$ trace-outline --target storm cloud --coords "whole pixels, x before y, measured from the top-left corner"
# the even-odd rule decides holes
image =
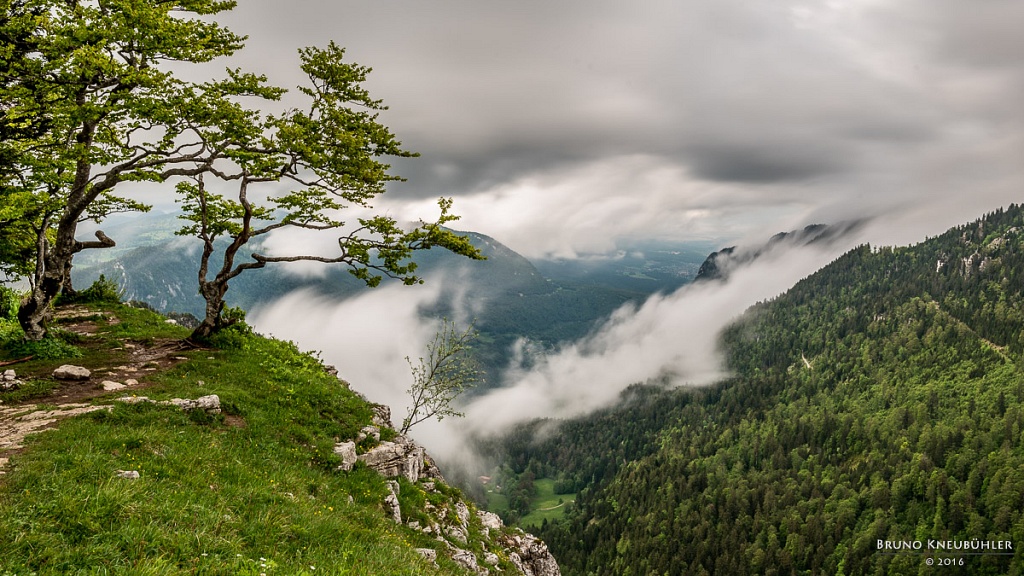
[[[596,222],[591,205],[659,201],[647,209],[689,225],[661,231],[675,238],[762,235],[837,218],[899,215],[877,242],[908,242],[1018,199],[1024,180],[1023,62],[1024,7],[1011,0],[945,0],[751,3],[738,0],[655,1],[638,4],[604,1],[485,3],[466,0],[362,2],[248,0],[228,16],[231,27],[252,37],[239,61],[283,85],[295,85],[295,48],[336,39],[356,62],[375,68],[367,85],[392,108],[382,117],[420,158],[395,161],[396,171],[410,180],[392,187],[382,207],[401,212],[423,199],[454,195],[465,228],[480,230],[531,256],[606,249],[622,236],[643,234],[650,221],[610,209]],[[509,195],[531,193],[580,216],[558,221],[530,220],[517,211],[490,215],[479,206],[500,206]],[[636,172],[636,158],[673,177],[652,194],[649,179]],[[602,187],[584,175],[621,167]],[[625,216],[635,227],[618,225]]]

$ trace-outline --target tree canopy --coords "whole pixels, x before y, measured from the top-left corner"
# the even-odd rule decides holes
[[[19,309],[19,319],[28,339],[44,338],[49,307],[58,293],[71,290],[70,272],[74,256],[82,250],[114,246],[116,241],[98,230],[94,241],[76,239],[78,225],[87,220],[99,221],[116,212],[145,210],[149,207],[123,193],[127,184],[185,179],[177,186],[192,225],[187,230],[207,241],[225,233],[233,238],[234,251],[253,237],[286,226],[326,229],[342,225],[333,216],[346,205],[369,206],[369,200],[383,192],[385,183],[396,179],[378,157],[410,155],[375,117],[383,105],[360,87],[368,68],[342,62],[343,50],[336,45],[302,50],[299,56],[310,83],[300,88],[310,107],[269,115],[261,111],[280,99],[285,90],[267,84],[265,76],[229,68],[222,78],[199,82],[183,80],[176,71],[237,52],[245,40],[210,18],[237,5],[231,0],[3,0],[4,12],[0,19],[0,101],[3,168],[0,172],[0,237],[5,241],[0,260],[3,270],[28,276],[32,290]],[[373,284],[372,268],[414,280],[404,259],[410,250],[438,245],[470,255],[476,251],[440,226],[452,218],[444,201],[439,222],[406,232],[388,217],[367,217],[361,224],[367,235],[339,240],[343,255],[334,261],[349,263],[359,277]],[[295,188],[258,206],[247,192],[252,184],[287,181]],[[207,192],[210,177],[239,185],[233,202]],[[265,256],[245,267],[259,267],[281,258]],[[229,278],[219,277],[221,296]]]
[[[370,69],[344,61],[344,50],[333,42],[325,48],[307,48],[300,51],[301,67],[310,82],[298,89],[307,99],[307,109],[288,111],[249,122],[248,128],[233,135],[238,144],[227,148],[227,162],[215,162],[210,170],[216,184],[233,186],[230,196],[214,192],[202,174],[177,184],[186,224],[178,233],[198,237],[204,242],[199,273],[199,291],[206,301],[206,314],[192,336],[203,339],[227,323],[222,314],[229,281],[246,270],[262,268],[270,263],[306,261],[347,265],[354,276],[375,287],[384,276],[402,279],[407,285],[422,281],[415,275],[417,264],[409,259],[414,250],[442,247],[459,254],[478,259],[482,257],[467,239],[443,227],[457,217],[450,214],[451,200],[441,199],[438,220],[406,230],[391,216],[379,215],[357,218],[358,225],[347,225],[339,216],[345,208],[372,208],[370,202],[385,191],[385,183],[402,179],[388,172],[390,166],[379,159],[383,156],[411,157],[388,128],[378,122],[378,111],[385,109],[381,101],[372,99],[362,85]],[[274,254],[251,252],[248,259],[238,259],[240,248],[284,228],[337,232],[335,254],[300,253]],[[217,270],[210,269],[218,237],[227,240]],[[288,191],[257,194],[252,189],[276,183],[289,185]]]

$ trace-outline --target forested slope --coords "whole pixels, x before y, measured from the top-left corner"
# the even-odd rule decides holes
[[[891,249],[857,248],[772,301],[755,305],[722,337],[734,378],[705,391],[665,393],[664,400],[676,407],[652,445],[635,451],[631,460],[619,463],[614,479],[584,489],[566,520],[545,526],[543,534],[568,574],[906,574],[928,569],[925,556],[882,554],[877,549],[878,540],[979,540],[1012,542],[1013,555],[960,556],[951,560],[974,574],[1020,573],[1024,558],[1024,454],[1021,431],[1024,421],[1024,377],[1021,367],[1024,332],[1024,285],[1024,213],[1017,205],[914,246]],[[541,466],[559,459],[553,451],[535,447],[518,453]],[[625,436],[636,425],[624,417],[616,425]],[[563,443],[587,443],[587,437],[568,433]]]

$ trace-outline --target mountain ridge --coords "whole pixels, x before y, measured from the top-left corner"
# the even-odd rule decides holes
[[[518,442],[505,446],[514,469],[562,479],[581,492],[564,520],[544,524],[539,532],[559,556],[566,574],[733,573],[914,573],[924,568],[924,556],[885,555],[876,544],[889,541],[957,541],[1014,542],[1012,556],[960,557],[973,574],[1017,573],[1023,564],[1020,548],[1024,545],[1024,475],[1024,311],[1024,210],[1015,204],[910,247],[856,247],[772,300],[756,304],[722,335],[732,379],[706,389],[645,392],[652,400],[602,413],[600,433],[583,418],[563,427],[558,442]],[[612,462],[594,455],[607,437],[631,448]]]

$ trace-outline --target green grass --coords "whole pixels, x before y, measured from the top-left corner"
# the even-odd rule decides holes
[[[562,518],[566,511],[566,507],[576,499],[576,494],[556,494],[554,490],[555,480],[543,478],[533,481],[537,492],[530,504],[530,512],[522,517],[516,524],[528,530],[532,527],[539,527],[545,519],[549,521]],[[507,496],[488,487],[487,492],[487,510],[503,515],[509,510],[509,504]]]
[[[524,527],[541,525],[545,519],[550,521],[561,518],[564,514],[567,505],[575,501],[576,494],[555,494],[554,489],[555,481],[551,479],[537,479],[534,484],[538,493],[531,502],[531,512],[521,518],[519,524]]]
[[[339,460],[331,450],[336,439],[351,438],[372,419],[370,407],[335,378],[325,373],[317,359],[299,352],[293,344],[242,334],[236,350],[199,350],[178,354],[191,358],[164,373],[154,373],[144,394],[155,399],[219,394],[226,414],[212,416],[153,405],[119,405],[112,409],[62,421],[57,428],[31,437],[26,450],[13,457],[6,476],[0,478],[0,574],[155,574],[255,575],[289,574],[415,575],[460,573],[445,557],[439,569],[427,563],[412,549],[420,534],[387,520],[380,505],[386,492],[384,479],[361,465],[347,474],[333,471]],[[118,315],[120,323],[102,326],[98,335],[81,344],[83,364],[94,367],[119,363],[125,352],[114,350],[121,342],[185,337],[189,331],[165,323],[159,315],[114,305],[96,305],[97,309]],[[21,366],[19,373],[45,373],[60,363],[35,360]],[[138,470],[138,481],[115,478],[116,470]]]
[[[495,491],[491,488],[487,488],[487,509],[496,513],[503,513],[508,510],[509,506],[508,499],[504,494]]]

